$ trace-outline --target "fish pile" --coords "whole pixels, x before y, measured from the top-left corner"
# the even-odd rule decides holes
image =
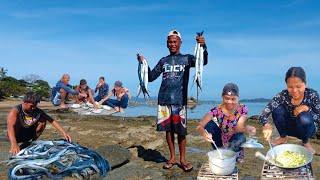
[[[80,179],[93,177],[94,175],[98,175],[102,177],[106,176],[110,168],[108,161],[103,158],[96,152],[87,148],[74,143],[70,143],[64,140],[46,141],[39,140],[31,143],[31,145],[21,151],[17,154],[11,157],[9,160],[5,161],[10,168],[8,172],[8,179],[42,179],[46,178],[53,179],[61,179],[66,176],[71,176]]]
[[[145,99],[149,97],[150,97],[148,90],[148,64],[146,60],[147,59],[141,59],[143,60],[139,60],[138,67],[138,74],[139,82],[138,93],[137,98],[141,93],[142,92],[143,94]],[[137,55],[138,60],[140,56],[139,54],[138,54]]]
[[[195,47],[194,54],[196,60],[195,65],[195,69],[194,84],[198,85],[197,86],[197,99],[198,101],[199,89],[201,92],[202,88],[202,76],[203,70],[204,56],[203,58],[204,48],[199,44],[201,43],[197,43]],[[203,35],[203,31],[199,33],[197,33],[198,36],[202,36]]]

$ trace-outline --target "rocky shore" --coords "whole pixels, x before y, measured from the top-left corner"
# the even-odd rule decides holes
[[[81,116],[75,113],[69,112],[58,112],[48,103],[41,103],[40,106],[56,119],[68,130],[74,141],[82,145],[96,150],[102,155],[107,158],[110,163],[112,170],[106,179],[196,179],[199,170],[202,164],[207,161],[206,153],[211,150],[211,145],[202,140],[196,130],[197,120],[188,120],[187,153],[187,160],[193,163],[194,168],[193,172],[185,173],[177,166],[169,170],[163,170],[162,166],[168,156],[168,151],[164,133],[155,132],[155,117],[142,116],[134,118],[130,117],[98,116]],[[259,179],[263,162],[254,157],[255,150],[251,149],[247,149],[245,153],[245,162],[242,164],[238,164],[240,179]],[[1,127],[0,138],[0,160],[5,160],[8,156],[8,152],[10,145],[6,138],[6,114],[11,107],[19,102],[14,101],[6,102],[0,102],[0,123]],[[45,139],[49,140],[62,138],[49,124],[40,139]],[[257,127],[259,141],[263,143],[265,147],[267,147],[260,152],[264,153],[268,150],[267,145],[262,138],[261,129],[256,120],[250,118],[249,123]],[[313,169],[316,176],[320,178],[320,157],[314,157],[313,165]],[[0,179],[7,179],[7,168],[2,163],[0,166]],[[313,139],[312,142],[316,148],[320,148],[320,140]],[[294,139],[289,142],[297,142]]]

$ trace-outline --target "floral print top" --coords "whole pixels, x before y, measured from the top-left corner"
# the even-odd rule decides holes
[[[244,104],[239,104],[234,113],[234,116],[231,116],[231,117],[225,114],[222,110],[221,104],[217,107],[212,108],[209,112],[210,115],[212,115],[212,118],[214,122],[218,125],[221,130],[222,134],[221,134],[223,146],[227,148],[230,138],[236,133],[235,129],[240,118],[240,117],[245,116],[248,114],[248,110],[247,106],[243,105]]]
[[[288,90],[283,90],[283,91],[276,95],[266,106],[262,112],[259,118],[260,123],[264,125],[268,122],[268,118],[272,113],[272,111],[281,105],[285,105],[284,106],[293,117],[293,112],[295,107],[298,107],[294,105],[291,102],[292,97],[289,95]],[[314,90],[310,88],[306,88],[305,90],[304,97],[301,103],[301,105],[305,105],[309,107],[309,111],[312,115],[316,125],[317,129],[319,129],[320,121],[320,103],[319,94]]]

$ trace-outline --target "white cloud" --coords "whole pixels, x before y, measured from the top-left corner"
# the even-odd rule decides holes
[[[90,8],[68,8],[64,7],[54,8],[49,8],[36,10],[22,11],[17,11],[9,13],[10,16],[17,18],[25,19],[30,18],[41,18],[51,16],[75,15],[97,16],[109,16],[117,14],[119,15],[123,15],[123,13],[127,14],[128,13],[142,13],[159,11],[163,11],[163,9],[169,10],[172,9],[171,7],[166,4],[147,4],[145,5],[130,5],[111,7],[98,8],[94,7]]]

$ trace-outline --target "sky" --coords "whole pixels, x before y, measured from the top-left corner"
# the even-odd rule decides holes
[[[234,1],[205,0],[193,1],[184,0],[168,1],[112,1],[92,0],[88,1],[56,0],[15,0],[0,1],[0,67],[8,68],[8,75],[21,78],[29,74],[37,74],[45,80],[52,86],[58,81],[63,73],[69,73],[71,77],[71,84],[77,84],[82,78],[86,79],[91,87],[95,86],[99,76],[105,76],[107,83],[112,84],[117,80],[122,80],[125,86],[129,88],[134,95],[137,91],[138,83],[136,52],[144,55],[152,69],[162,57],[169,55],[166,45],[167,32],[175,28],[182,34],[182,43],[181,54],[192,54],[194,49],[196,32],[204,30],[209,56],[209,64],[204,68],[203,77],[203,90],[200,94],[200,99],[213,100],[219,100],[222,88],[226,83],[233,82],[239,85],[241,98],[270,98],[286,87],[284,80],[285,72],[292,66],[301,66],[306,70],[309,87],[320,92],[320,29],[320,1],[314,0],[270,0],[266,1],[258,0]],[[151,96],[157,96],[162,78],[158,78],[155,82],[150,83],[149,87]],[[189,96],[196,96],[196,89],[192,82],[194,70],[190,76]]]

